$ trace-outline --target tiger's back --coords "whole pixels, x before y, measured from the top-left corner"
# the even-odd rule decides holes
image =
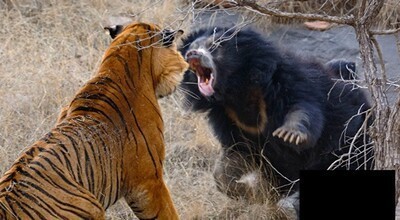
[[[78,165],[74,163],[72,155],[76,155],[79,153],[71,154],[72,150],[69,149],[68,142],[64,141],[65,136],[61,137],[58,132],[52,131],[46,135],[46,137],[36,143],[19,158],[1,180],[0,187],[0,201],[1,205],[0,214],[0,219],[100,219],[104,218],[104,209],[102,205],[90,191],[79,184],[80,180],[76,181],[73,174],[79,172],[69,172],[78,169]]]
[[[163,122],[157,97],[168,95],[175,89],[188,65],[177,51],[174,43],[174,32],[162,31],[157,26],[141,23],[135,23],[126,27],[111,44],[104,56],[98,73],[80,89],[68,107],[63,110],[56,127],[25,151],[0,180],[0,219],[47,219],[51,218],[70,219],[103,219],[105,209],[123,197],[139,218],[177,219],[178,217],[167,188],[162,178],[162,162],[164,158]]]

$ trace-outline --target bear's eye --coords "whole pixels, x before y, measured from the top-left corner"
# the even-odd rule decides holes
[[[219,42],[218,38],[209,38],[209,40],[208,38],[206,42],[207,46],[207,47],[209,50],[214,49],[219,45],[218,41]]]

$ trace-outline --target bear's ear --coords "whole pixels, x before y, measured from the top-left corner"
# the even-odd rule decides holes
[[[167,47],[171,46],[174,41],[182,35],[183,35],[184,31],[182,30],[173,31],[168,29],[164,29],[162,32],[162,45],[166,47]]]
[[[356,73],[356,66],[355,62],[348,61],[343,59],[333,59],[325,64],[326,68],[329,73],[333,74],[334,77],[342,78],[346,80],[354,80],[358,79],[358,77]]]
[[[106,30],[113,40],[121,31],[122,33],[123,27],[123,25],[113,25],[115,26],[110,26],[104,27],[104,30]]]

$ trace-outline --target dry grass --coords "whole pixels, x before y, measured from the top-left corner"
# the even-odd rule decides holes
[[[28,146],[48,131],[54,124],[61,107],[70,101],[76,90],[86,82],[96,70],[103,53],[110,41],[109,37],[103,31],[103,26],[127,21],[126,16],[132,16],[136,19],[160,23],[164,26],[187,28],[192,15],[188,11],[187,4],[181,4],[177,1],[147,1],[143,0],[130,3],[126,0],[84,0],[80,1],[44,0],[0,0],[0,93],[0,173],[4,173],[19,154]],[[161,100],[166,128],[167,159],[165,165],[165,178],[182,219],[265,219],[272,206],[262,205],[247,206],[245,202],[234,202],[216,190],[212,176],[213,165],[219,153],[219,146],[212,136],[202,114],[194,115],[182,110],[180,94]],[[119,202],[107,211],[107,219],[135,219],[134,215],[124,202]]]

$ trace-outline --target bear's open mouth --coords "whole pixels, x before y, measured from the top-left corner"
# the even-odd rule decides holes
[[[195,57],[197,58],[189,58],[188,61],[191,70],[196,73],[198,80],[198,86],[201,93],[205,96],[210,96],[214,94],[213,85],[214,77],[212,68],[206,67],[201,64],[201,62],[200,58]]]

